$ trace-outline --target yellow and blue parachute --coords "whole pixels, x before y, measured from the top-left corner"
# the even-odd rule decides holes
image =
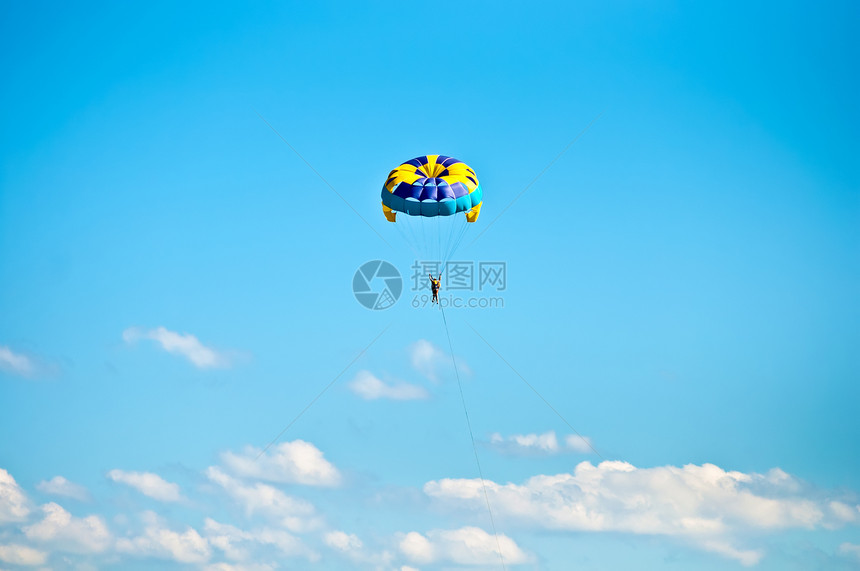
[[[432,217],[443,216],[450,216],[464,211],[467,222],[476,222],[482,205],[482,188],[475,173],[468,165],[457,159],[443,155],[425,155],[405,162],[390,172],[381,193],[383,212],[388,221],[395,222],[397,212],[412,216]]]

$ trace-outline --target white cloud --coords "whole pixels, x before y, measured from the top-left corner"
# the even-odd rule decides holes
[[[512,454],[526,454],[551,455],[570,451],[582,453],[591,452],[589,437],[581,437],[577,435],[569,435],[564,438],[564,446],[560,445],[555,431],[551,430],[541,434],[532,433],[526,434],[514,434],[506,437],[498,433],[493,433],[490,438],[490,442],[493,447],[502,452]]]
[[[229,451],[221,453],[221,459],[225,466],[234,474],[246,478],[251,478],[280,483],[294,483],[315,486],[335,486],[340,484],[342,477],[336,467],[325,459],[323,453],[311,443],[301,440],[296,440],[275,445],[261,455],[259,449],[247,445],[240,455]]]
[[[499,550],[506,565],[527,563],[528,557],[512,539],[503,534],[495,536],[477,527],[464,527],[456,530],[433,530],[424,535],[417,532],[410,532],[403,537],[399,545],[401,552],[411,561],[418,564],[430,564],[438,562],[448,562],[461,565],[491,565],[500,563]]]
[[[227,474],[217,467],[212,466],[207,469],[206,474],[209,480],[223,488],[226,493],[243,508],[249,517],[258,514],[278,521],[281,525],[294,532],[300,532],[317,528],[321,525],[321,521],[313,505],[306,501],[289,496],[280,490],[269,485],[260,483],[247,484]]]
[[[167,502],[175,502],[183,499],[178,485],[164,480],[158,474],[147,472],[131,472],[114,469],[107,473],[107,477],[112,481],[125,484],[137,490],[141,493],[156,500]]]
[[[202,571],[272,571],[278,568],[276,565],[252,563],[248,564],[232,564],[224,562],[219,562],[204,566]]]
[[[752,566],[757,564],[764,555],[764,550],[743,549],[739,549],[733,546],[728,542],[720,540],[704,540],[700,543],[700,547],[707,551],[713,552],[728,558],[736,560],[744,566]]]
[[[249,538],[249,534],[238,528],[227,524],[223,524],[209,518],[206,518],[204,525],[204,532],[210,544],[223,552],[226,558],[235,561],[244,561],[250,558],[251,554],[248,546],[244,544]]]
[[[95,553],[104,552],[112,543],[112,537],[103,519],[95,515],[79,518],[73,516],[59,505],[52,502],[40,506],[45,516],[41,521],[23,528],[26,537],[33,541],[48,543],[54,549],[76,553]]]
[[[378,552],[366,549],[363,542],[357,535],[338,530],[328,532],[323,535],[323,539],[326,545],[338,554],[347,558],[353,562],[353,566],[360,563],[369,568],[380,569],[390,569],[390,565],[395,557],[393,553],[387,550],[383,550]]]
[[[565,443],[568,449],[575,452],[584,453],[590,453],[594,452],[592,442],[590,437],[577,435],[578,434],[570,434],[565,437]]]
[[[738,549],[733,543],[748,530],[770,530],[839,525],[845,521],[844,504],[834,508],[831,502],[820,502],[798,495],[800,487],[794,479],[778,469],[762,474],[727,471],[711,464],[639,469],[628,463],[607,461],[595,466],[588,462],[581,462],[572,473],[534,476],[521,485],[485,481],[490,502],[496,513],[538,527],[563,530],[620,532],[674,536],[688,539],[701,548],[718,553],[747,565],[755,564],[763,555],[762,551]],[[485,503],[481,480],[444,479],[427,483],[423,490],[431,497],[469,504],[477,510]]]
[[[345,552],[360,550],[363,546],[362,541],[354,534],[348,534],[342,531],[333,531],[325,534],[324,537],[325,544],[334,549]]]
[[[0,523],[20,521],[24,520],[30,513],[29,504],[26,496],[23,491],[9,472],[4,469],[0,468]]]
[[[505,452],[518,453],[556,454],[559,450],[558,440],[554,431],[549,431],[543,434],[528,434],[522,435],[516,434],[505,437],[498,433],[493,433],[490,438],[491,444],[497,449]]]
[[[0,561],[14,565],[29,566],[35,566],[44,564],[47,558],[47,553],[22,545],[12,544],[0,545]]]
[[[157,342],[166,351],[183,356],[198,368],[221,368],[230,366],[230,361],[226,355],[204,345],[193,334],[173,332],[163,327],[147,330],[136,327],[130,327],[123,332],[123,338],[126,343],[133,343],[140,339],[148,339]]]
[[[39,491],[49,494],[63,496],[83,501],[87,501],[91,498],[87,489],[80,485],[71,482],[62,476],[56,476],[50,480],[40,482],[35,486]]]
[[[451,356],[441,349],[429,341],[422,339],[410,345],[409,352],[412,366],[417,371],[428,379],[433,382],[439,382],[439,368],[452,365]],[[456,358],[457,367],[461,374],[467,375],[471,374],[471,370],[465,361],[461,357]]]
[[[258,528],[248,531],[207,518],[205,522],[204,532],[210,544],[223,552],[225,557],[230,560],[246,563],[254,557],[253,550],[257,545],[268,545],[276,547],[282,556],[291,557],[303,557],[315,562],[320,556],[310,549],[298,538],[284,530],[266,527]]]
[[[0,346],[0,371],[4,371],[22,376],[28,376],[34,373],[35,369],[35,365],[31,359],[24,355],[13,352],[8,346]]]
[[[409,350],[412,366],[419,372],[432,381],[437,381],[437,368],[441,360],[447,363],[448,357],[444,352],[432,343],[426,340],[421,339],[410,346]]]
[[[830,510],[835,517],[842,522],[847,523],[853,523],[860,520],[860,506],[851,506],[842,502],[836,501],[830,501],[829,506]]]
[[[839,553],[851,557],[860,563],[860,545],[847,542],[843,542],[839,547]]]
[[[428,563],[433,562],[436,558],[434,547],[429,540],[418,532],[409,532],[401,541],[399,546],[401,551],[410,559],[421,563]]]
[[[388,384],[378,378],[368,371],[363,370],[358,372],[349,385],[350,390],[365,400],[387,399],[394,400],[411,400],[426,399],[429,395],[427,391],[422,386],[401,382],[397,382],[392,384]]]
[[[519,446],[525,448],[535,448],[541,451],[553,453],[559,450],[557,439],[554,431],[550,431],[540,435],[536,434],[518,435],[513,435],[510,439]]]
[[[117,551],[137,556],[150,557],[172,560],[183,563],[206,563],[211,556],[211,549],[208,542],[193,528],[187,527],[185,531],[177,532],[168,528],[161,519],[153,512],[145,512],[143,516],[145,527],[143,534],[135,537],[118,539],[116,543]]]

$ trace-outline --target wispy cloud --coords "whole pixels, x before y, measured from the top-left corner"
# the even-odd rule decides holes
[[[183,499],[178,485],[174,483],[168,482],[155,473],[147,472],[136,472],[114,469],[106,474],[109,480],[130,486],[145,495],[156,500],[166,502],[175,502]]]
[[[403,382],[387,383],[381,380],[367,370],[360,370],[349,384],[350,390],[357,395],[366,400],[386,399],[391,400],[418,400],[428,398],[429,394],[424,387]]]
[[[563,444],[560,444],[555,432],[551,430],[541,434],[534,433],[524,434],[514,434],[506,437],[494,432],[490,437],[490,444],[500,452],[511,454],[536,455],[550,455],[568,452],[588,453],[592,451],[590,446],[591,442],[588,437],[581,437],[575,434],[564,437]]]
[[[280,568],[277,564],[257,563],[236,563],[218,562],[203,566],[201,571],[273,571]]]
[[[749,530],[765,531],[792,528],[838,527],[847,523],[860,521],[859,507],[832,500],[823,501],[800,495],[801,488],[795,479],[778,469],[762,474],[726,471],[712,464],[661,467],[642,469],[625,462],[607,461],[595,466],[588,462],[581,462],[572,473],[534,476],[521,485],[486,482],[486,491],[494,512],[540,528],[600,532],[621,532],[679,537],[702,549],[721,554],[748,566],[757,563],[765,553],[761,549],[741,547]],[[445,479],[426,483],[423,491],[432,497],[462,504],[484,505],[484,493],[481,480]]]
[[[132,523],[126,513],[116,514],[110,530],[102,515],[76,516],[54,502],[32,509],[29,498],[10,474],[0,468],[0,525],[10,523],[0,535],[0,565],[42,565],[57,561],[127,566],[130,558],[148,559],[181,563],[212,571],[270,571],[292,557],[314,564],[324,552],[328,561],[342,559],[342,568],[411,570],[452,566],[499,566],[499,547],[508,566],[532,563],[534,558],[507,535],[495,536],[482,528],[436,529],[365,537],[330,526],[314,504],[299,495],[288,495],[279,487],[258,481],[261,477],[284,483],[330,474],[319,449],[307,442],[295,441],[273,450],[257,471],[244,465],[245,454],[234,454],[241,461],[208,468],[205,473],[209,482],[201,487],[215,503],[206,507],[208,514],[223,509],[223,499],[238,505],[249,522],[241,527],[205,518],[203,527],[177,520],[169,521],[151,512],[144,512],[139,523]],[[727,471],[711,464],[641,468],[622,462],[581,463],[570,473],[534,476],[521,483],[486,482],[486,493],[496,518],[520,529],[664,536],[750,567],[766,556],[762,545],[755,545],[767,534],[797,529],[830,530],[860,523],[860,506],[850,492],[826,493],[815,490],[777,468],[763,474]],[[444,479],[426,483],[422,491],[443,506],[473,512],[487,508],[480,479]],[[181,497],[179,487],[150,472],[114,471],[107,477],[169,502]],[[844,542],[832,555],[843,562],[860,562],[860,544]],[[46,493],[66,493],[76,485],[57,476],[36,485]],[[552,449],[550,437],[526,434],[527,445]],[[187,510],[170,510],[176,517],[188,517]],[[561,438],[556,438],[555,446],[562,449]],[[185,504],[192,510],[197,501]]]
[[[82,501],[87,501],[92,498],[86,488],[80,485],[71,482],[62,476],[56,476],[50,480],[40,482],[36,485],[36,489],[44,493],[72,498]]]
[[[9,346],[0,346],[0,371],[3,371],[20,376],[28,377],[34,374],[36,367],[32,359],[20,353],[15,353]]]
[[[213,368],[222,368],[229,367],[231,362],[227,355],[202,344],[196,336],[188,333],[178,333],[167,329],[163,327],[147,330],[137,327],[130,327],[123,332],[123,338],[125,342],[131,344],[141,339],[145,339],[155,341],[167,352],[180,355],[186,358],[195,366],[202,369]]]
[[[16,544],[10,544],[6,545],[0,545],[0,561],[13,565],[32,566],[43,565],[47,559],[47,553],[27,546]]]
[[[100,516],[92,515],[81,518],[73,516],[58,504],[52,502],[40,506],[44,515],[43,519],[36,523],[22,528],[28,539],[48,545],[52,550],[65,551],[73,553],[100,553],[106,551],[112,544],[113,538],[104,521]]]
[[[353,552],[359,550],[363,547],[363,542],[354,534],[350,534],[338,530],[336,531],[329,532],[324,535],[324,540],[327,545],[332,548],[344,552]]]
[[[10,473],[4,469],[0,468],[0,523],[21,521],[25,520],[30,513],[29,501],[26,495]]]
[[[338,555],[349,560],[351,568],[381,569],[397,569],[403,571],[403,567],[392,568],[391,564],[397,555],[388,549],[377,550],[369,549],[357,535],[339,530],[334,530],[324,533],[323,538],[325,545]]]
[[[341,474],[335,466],[325,459],[324,454],[313,444],[299,439],[274,446],[261,455],[259,449],[249,446],[240,453],[228,451],[221,454],[221,459],[225,467],[234,474],[241,477],[257,479],[280,483],[295,483],[312,486],[337,486],[341,481]]]
[[[204,532],[209,543],[224,553],[225,558],[235,562],[240,562],[244,565],[251,564],[254,548],[258,546],[271,546],[277,549],[279,559],[285,557],[303,557],[313,562],[319,560],[319,555],[311,549],[299,538],[285,530],[271,527],[262,527],[245,530],[228,524],[220,523],[210,518],[206,518],[204,526]],[[244,566],[240,569],[249,568]]]
[[[206,469],[206,475],[210,481],[219,486],[238,504],[243,508],[247,516],[261,515],[294,532],[302,532],[320,527],[321,519],[317,514],[314,505],[305,500],[289,496],[277,488],[260,482],[248,483],[231,476],[218,467],[213,466]]]
[[[412,366],[420,373],[434,382],[438,380],[437,375],[437,371],[440,361],[447,358],[446,354],[434,344],[426,340],[421,339],[410,346],[409,351]]]
[[[554,431],[550,431],[543,434],[526,434],[522,435],[516,434],[504,437],[499,433],[493,433],[490,438],[490,443],[497,449],[501,451],[515,453],[531,453],[554,454],[559,452],[558,440]]]
[[[499,563],[499,550],[506,564],[520,564],[528,562],[528,557],[512,539],[501,533],[497,537],[477,527],[464,527],[456,530],[431,530],[424,535],[414,531],[406,534],[399,543],[400,551],[412,562],[417,564],[450,563],[461,565],[494,565]]]
[[[169,528],[160,517],[153,512],[144,512],[143,516],[145,527],[142,534],[129,538],[121,538],[117,540],[116,547],[117,551],[143,557],[151,557],[176,561],[182,563],[205,563],[211,558],[211,548],[208,542],[193,528],[187,527],[181,532],[175,531]]]
[[[414,369],[429,380],[433,382],[439,382],[439,370],[452,365],[451,356],[436,345],[425,339],[421,339],[409,346],[410,361]],[[462,374],[471,374],[471,370],[465,360],[459,357],[457,357],[457,366]]]
[[[860,545],[847,542],[843,542],[845,543],[840,544],[839,549],[840,554],[848,556],[856,562],[860,563]]]
[[[565,443],[568,449],[575,452],[584,453],[593,453],[594,451],[593,443],[590,437],[586,436],[582,436],[575,434],[570,434],[565,437]]]

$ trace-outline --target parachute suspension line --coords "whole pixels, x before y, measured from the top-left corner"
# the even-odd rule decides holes
[[[441,261],[443,255],[442,248],[442,232],[443,230],[442,217],[437,216],[436,233],[437,239],[438,257]]]
[[[432,256],[433,250],[432,243],[433,243],[431,238],[432,228],[427,227],[433,222],[428,218],[422,218],[421,224],[423,244],[422,250],[425,254],[425,256]]]
[[[493,533],[496,541],[499,558],[503,569],[506,571],[506,567],[499,540],[490,503],[486,485],[481,466],[468,412],[453,348],[453,345],[445,315],[444,309],[441,304],[439,306],[441,311],[455,372],[462,404],[476,462],[490,520]]]
[[[396,219],[395,226],[400,225],[401,230],[406,237],[406,241],[413,250],[417,250],[417,245],[412,234],[411,224],[408,217],[401,212]]]
[[[459,230],[456,240],[451,250],[448,255],[449,260],[453,256],[461,244],[469,228],[470,224],[465,222]]]
[[[427,229],[426,226],[420,218],[418,220],[418,225],[420,226],[421,236],[421,246],[420,250],[426,254],[428,250]]]
[[[445,249],[444,251],[447,258],[451,250],[452,241],[454,234],[454,229],[456,225],[456,220],[450,220],[449,223],[448,233],[448,237],[445,243]],[[453,218],[457,218],[456,216]]]
[[[415,249],[419,252],[419,258],[423,253],[421,243],[419,238],[419,234],[417,226],[421,221],[413,217],[409,216],[404,216],[405,221],[408,221],[407,226],[410,233],[411,239]]]
[[[415,218],[407,215],[403,217],[408,221],[410,235],[416,248],[420,253],[421,249],[420,238]]]
[[[433,258],[436,259],[436,254],[437,250],[436,245],[436,238],[435,234],[438,227],[438,217],[428,218],[428,251]]]
[[[470,225],[463,216],[438,216],[434,217],[412,216],[401,213],[393,224],[403,241],[415,257],[416,261],[436,262],[440,264],[439,271],[444,272],[446,266],[458,251],[469,232]]]
[[[419,255],[415,247],[414,242],[410,240],[410,239],[403,227],[404,222],[402,216],[399,220],[393,223],[394,226],[401,237],[404,244],[406,244],[416,257],[416,261],[419,257]],[[408,223],[406,225],[408,228]]]
[[[427,225],[428,251],[432,254],[434,259],[437,259],[436,252],[437,252],[436,243],[437,242],[435,232],[437,229],[437,223],[431,219]],[[439,217],[434,217],[437,219]]]
[[[466,221],[464,217],[458,216],[453,225],[454,231],[452,237],[452,242],[448,250],[447,255],[449,261],[455,255],[461,235],[468,230],[469,225]]]

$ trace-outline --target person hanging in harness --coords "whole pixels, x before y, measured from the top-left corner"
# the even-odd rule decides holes
[[[432,297],[431,304],[435,302],[435,303],[439,303],[438,296],[439,289],[441,288],[441,276],[442,274],[441,271],[438,279],[433,279],[432,273],[428,274],[431,283]]]

